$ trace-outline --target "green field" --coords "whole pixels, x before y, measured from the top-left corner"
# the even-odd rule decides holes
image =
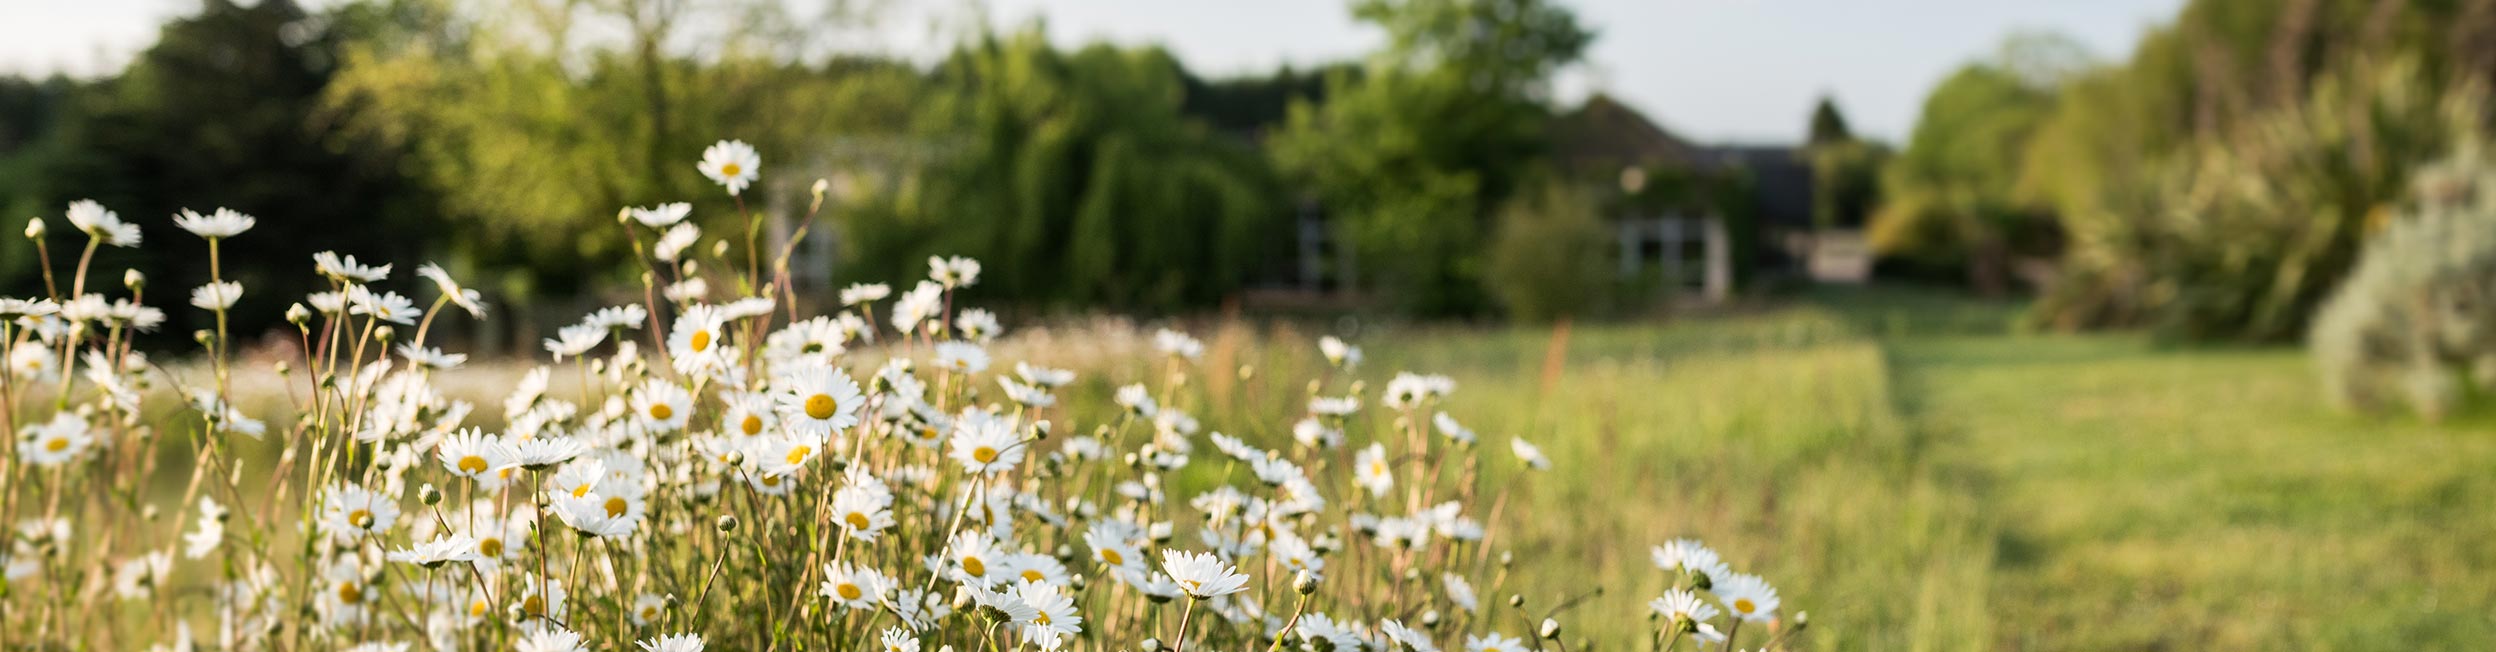
[[[2297,349],[2209,350],[2169,347],[2131,336],[2010,336],[2008,307],[1888,292],[1835,295],[1746,316],[1688,320],[1671,325],[1581,327],[1570,337],[1564,373],[1544,387],[1548,330],[1434,332],[1369,338],[1377,370],[1409,368],[1450,373],[1463,383],[1454,410],[1495,442],[1511,431],[1541,441],[1560,466],[1514,499],[1533,526],[1494,532],[1517,554],[1529,597],[1605,588],[1570,620],[1596,641],[1638,641],[1639,604],[1657,589],[1644,549],[1673,536],[1698,536],[1785,590],[1787,608],[1811,613],[1804,649],[2468,649],[2496,639],[2496,520],[2486,508],[2496,501],[2496,441],[2483,417],[2440,425],[2341,414],[2322,402],[2306,358]]]

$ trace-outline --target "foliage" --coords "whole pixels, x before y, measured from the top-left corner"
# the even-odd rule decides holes
[[[1336,75],[1329,83],[1325,104],[1295,103],[1287,126],[1267,141],[1271,155],[1290,180],[1310,188],[1330,212],[1337,236],[1359,253],[1364,281],[1404,308],[1425,315],[1461,314],[1481,308],[1482,244],[1492,209],[1512,194],[1524,170],[1538,158],[1545,144],[1544,124],[1550,113],[1542,99],[1550,72],[1578,60],[1591,37],[1564,8],[1546,1],[1369,0],[1356,5],[1355,16],[1388,30],[1390,44],[1364,76]]]
[[[1054,49],[1037,29],[970,45],[951,56],[934,74],[934,101],[922,109],[915,140],[937,153],[881,193],[862,196],[848,219],[848,250],[863,272],[890,274],[919,269],[928,255],[960,251],[995,264],[994,293],[1034,303],[1122,308],[1170,308],[1211,305],[1241,288],[1248,270],[1289,240],[1274,175],[1250,148],[1181,113],[1183,71],[1165,51],[1095,45],[1071,53]]]
[[[2368,240],[2355,268],[2318,311],[2309,339],[2330,395],[2345,405],[2379,410],[2401,402],[2423,415],[2440,418],[2451,414],[2464,400],[2496,386],[2496,165],[2482,141],[2469,141],[2452,158],[2418,172],[2409,206]]]
[[[1615,240],[1597,211],[1597,203],[1589,190],[1564,182],[1553,181],[1514,199],[1502,208],[1487,258],[1486,285],[1510,316],[1536,322],[1579,316],[1602,306],[1614,280],[1611,265]]]
[[[2088,324],[2139,322],[2188,337],[2282,340],[2301,334],[2314,308],[2353,264],[2367,232],[2382,221],[2406,186],[2409,170],[2477,132],[2486,115],[2476,91],[2435,92],[2412,65],[2398,63],[2318,79],[2308,99],[2241,124],[2230,137],[2196,143],[2172,159],[2136,171],[2127,184],[2153,189],[2128,201],[2135,211],[2067,215],[2072,247],[2062,279],[2040,305],[2044,317]]]
[[[1968,282],[1981,292],[1998,293],[2009,288],[2010,257],[2024,248],[2031,249],[2049,223],[2047,216],[2013,194],[2020,161],[2031,136],[2056,102],[2057,67],[2040,69],[2035,60],[2061,61],[2062,57],[2040,57],[2037,52],[2063,52],[2072,46],[2054,37],[2033,36],[2012,39],[1994,60],[1965,66],[1941,83],[1926,100],[1913,135],[1904,150],[1883,169],[1881,196],[1887,203],[1870,219],[1869,242],[1879,255],[1924,270],[1962,269]],[[1837,160],[1814,163],[1825,169],[1845,161],[1840,152],[1824,155]]]
[[[243,260],[304,260],[315,251],[352,248],[369,260],[405,260],[428,242],[417,225],[430,213],[428,198],[398,167],[398,150],[345,129],[356,113],[321,111],[318,101],[338,73],[340,42],[348,37],[287,0],[273,0],[245,6],[220,0],[204,3],[199,13],[168,22],[157,39],[121,76],[74,95],[74,107],[61,120],[57,157],[43,162],[40,211],[62,229],[61,211],[72,199],[95,198],[141,226],[147,237],[140,250],[101,252],[106,261],[138,270],[152,280],[154,291],[177,295],[207,281],[209,260],[167,252],[171,218],[177,211],[229,208],[262,217],[264,237],[234,244],[225,254]],[[253,335],[279,324],[280,298],[316,288],[293,270],[253,270],[234,277],[262,290],[240,299],[249,317],[233,326],[235,331]],[[172,340],[206,326],[196,315],[178,315],[163,328]],[[55,249],[53,262],[67,265],[65,253]]]

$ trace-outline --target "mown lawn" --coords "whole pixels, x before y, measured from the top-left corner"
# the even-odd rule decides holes
[[[2301,350],[2180,348],[2132,336],[2012,335],[2006,307],[1914,294],[1876,292],[1818,296],[1802,307],[1670,325],[1580,328],[1571,336],[1564,371],[1545,386],[1549,331],[1433,333],[1372,344],[1383,367],[1444,371],[1464,382],[1460,405],[1485,432],[1531,433],[1562,465],[1510,507],[1534,513],[1535,525],[1512,536],[1531,596],[1602,585],[1611,593],[1578,612],[1597,641],[1636,641],[1637,605],[1655,590],[1643,549],[1671,536],[1699,536],[1786,590],[1788,607],[1812,614],[1804,648],[1908,650],[2481,649],[2496,633],[2496,426],[2484,413],[2442,425],[2342,413],[2325,404]]]

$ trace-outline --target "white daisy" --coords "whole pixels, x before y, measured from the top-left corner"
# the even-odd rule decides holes
[[[1366,489],[1375,497],[1382,497],[1392,488],[1394,481],[1392,469],[1386,457],[1385,450],[1381,444],[1374,442],[1357,454],[1354,464],[1356,484]]]
[[[646,226],[655,228],[670,226],[682,221],[689,215],[691,204],[683,202],[664,203],[654,207],[632,207],[627,211],[630,217]]]
[[[760,156],[752,146],[737,140],[724,140],[705,148],[697,168],[704,175],[727,189],[732,196],[738,195],[757,178],[761,163]]]
[[[204,216],[189,209],[183,209],[174,219],[177,226],[198,236],[211,239],[232,237],[247,231],[257,223],[254,217],[224,208],[218,208],[210,214]]]
[[[1156,348],[1163,354],[1192,360],[1200,358],[1205,350],[1203,344],[1195,338],[1179,331],[1165,328],[1156,331],[1154,339]]]
[[[1512,437],[1510,449],[1513,454],[1530,468],[1537,470],[1548,470],[1551,466],[1551,462],[1538,447],[1520,437]]]
[[[39,466],[58,466],[76,460],[96,443],[88,421],[74,414],[66,411],[57,413],[47,422],[27,428],[18,447],[20,457],[29,463]],[[20,352],[41,347],[19,347]]]
[[[684,428],[689,421],[693,407],[691,394],[681,386],[653,377],[644,383],[632,396],[632,406],[638,422],[653,432],[672,432]]]
[[[1709,604],[1687,589],[1676,588],[1668,591],[1650,602],[1649,606],[1655,615],[1670,621],[1680,622],[1703,623],[1713,619],[1718,613],[1715,607]]]
[[[1230,565],[1211,554],[1186,552],[1174,549],[1165,549],[1163,555],[1163,568],[1187,595],[1200,600],[1229,595],[1245,591],[1248,577],[1233,571]]]
[[[819,589],[819,593],[845,609],[875,609],[892,587],[891,581],[873,568],[844,563],[823,565],[825,579]]]
[[[430,569],[437,568],[452,562],[476,562],[480,557],[476,541],[466,535],[454,533],[439,536],[433,541],[418,544],[411,548],[404,548],[388,553],[387,558],[392,561],[412,564]]]
[[[803,433],[826,435],[847,429],[859,423],[858,413],[865,400],[858,385],[842,368],[820,365],[798,370],[788,375],[787,391],[775,394],[780,418],[792,428]]]
[[[1712,581],[1711,590],[1724,606],[1728,614],[1743,621],[1764,622],[1773,620],[1780,605],[1780,599],[1775,589],[1760,577],[1741,573],[1733,573],[1723,579]]]
[[[464,287],[453,279],[446,270],[433,263],[427,263],[419,268],[418,275],[434,282],[438,290],[455,305],[474,317],[483,317],[486,311],[482,303],[481,295],[478,291]]]
[[[936,344],[934,352],[934,367],[956,373],[978,373],[985,370],[991,361],[986,351],[978,345],[960,341],[947,341]]]
[[[705,648],[705,641],[699,634],[687,633],[685,634],[665,635],[637,642],[638,646],[646,652],[702,652]]]
[[[71,203],[67,208],[66,217],[71,224],[94,239],[115,247],[136,247],[142,241],[138,226],[121,221],[117,214],[91,199],[82,199]]]
[[[843,306],[855,306],[882,300],[888,297],[891,292],[890,286],[882,283],[865,284],[851,284],[839,291],[839,300]]]
[[[1024,624],[1022,630],[1024,640],[1032,642],[1043,652],[1058,650],[1069,637],[1080,634],[1082,619],[1077,613],[1072,598],[1064,593],[1055,583],[1025,581],[1012,588],[1016,598],[1033,609],[1034,613]]]
[[[668,352],[672,359],[674,367],[679,373],[693,375],[724,363],[721,353],[724,349],[725,320],[716,307],[707,305],[696,305],[682,314],[673,326],[668,339]]]
[[[396,523],[401,508],[392,498],[373,492],[354,484],[340,484],[330,490],[324,498],[320,521],[323,531],[341,539],[350,540],[366,536],[377,536],[387,531]]]
[[[1022,445],[1015,424],[1006,419],[974,412],[956,421],[949,443],[949,455],[971,473],[997,473],[1012,469],[1024,456],[1026,447]]]
[[[229,309],[243,294],[244,288],[238,281],[222,281],[209,283],[193,290],[190,301],[191,305],[206,310],[216,311]]]

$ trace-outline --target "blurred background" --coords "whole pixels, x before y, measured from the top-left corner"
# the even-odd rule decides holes
[[[687,200],[710,233],[739,233],[736,207],[692,167],[703,146],[733,137],[762,150],[762,181],[745,197],[784,243],[826,179],[825,215],[792,264],[801,301],[823,307],[843,284],[919,278],[930,254],[975,256],[988,270],[969,296],[1021,325],[1112,315],[1193,317],[1271,336],[1355,335],[1384,363],[1450,373],[1497,398],[1490,426],[1555,440],[1555,458],[1623,486],[1575,480],[1529,503],[1615,515],[1546,534],[1574,571],[1634,571],[1644,542],[1696,532],[1795,584],[1829,649],[2455,649],[2496,641],[2496,526],[2489,394],[2496,372],[2496,173],[2486,88],[2496,80],[2496,0],[2196,0],[1847,2],[1840,0],[512,0],[95,0],[0,7],[0,216],[58,218],[68,201],[93,197],[150,231],[141,249],[104,251],[101,265],[141,269],[159,289],[197,286],[207,265],[169,223],[176,209],[229,207],[260,217],[258,230],[228,243],[229,275],[246,283],[237,332],[282,332],[281,311],[315,285],[309,254],[329,249],[411,268],[431,259],[486,295],[496,319],[445,326],[470,350],[519,356],[592,307],[639,299],[638,268],[615,222],[618,208]],[[0,238],[0,296],[40,295],[40,267],[27,239]],[[177,346],[205,314],[175,309],[158,338]]]

